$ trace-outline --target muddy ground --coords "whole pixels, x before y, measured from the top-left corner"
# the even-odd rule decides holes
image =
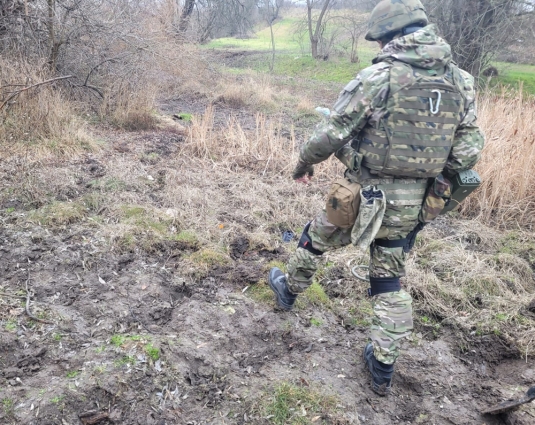
[[[155,175],[145,188],[140,184],[124,185],[120,196],[143,196],[143,202],[163,210],[168,206],[158,187],[174,183],[166,180],[166,158],[176,154],[185,134],[163,130],[134,133],[99,130],[109,146],[102,152],[75,159],[39,164],[65,182],[55,185],[37,179],[27,188],[20,186],[19,161],[1,164],[2,195],[0,206],[0,298],[2,302],[0,338],[0,423],[37,425],[112,424],[268,424],[273,423],[388,424],[524,425],[535,424],[535,409],[532,405],[499,417],[481,416],[480,409],[521,393],[535,383],[535,365],[497,335],[459,335],[457,330],[443,326],[438,334],[420,323],[411,342],[406,343],[396,370],[393,393],[389,398],[379,398],[369,389],[369,377],[364,369],[360,353],[366,341],[366,323],[347,322],[338,309],[305,300],[295,312],[278,312],[269,297],[260,297],[254,286],[265,286],[266,271],[274,261],[286,261],[296,244],[281,244],[275,249],[261,247],[245,233],[230,235],[226,261],[203,261],[197,268],[191,259],[203,253],[205,240],[162,240],[149,246],[113,243],[98,230],[105,224],[113,226],[112,204],[94,206],[90,217],[43,222],[31,212],[43,208],[45,198],[66,203],[103,192],[102,186],[91,183],[110,172],[110,156]],[[334,402],[318,407],[290,397],[290,418],[280,421],[270,409],[283,384]],[[357,282],[343,262],[334,267],[335,283],[324,288],[334,305],[353,302],[341,288],[351,287],[365,299],[365,284]],[[164,113],[199,112],[203,106],[175,99],[163,103]],[[241,214],[229,207],[228,215],[220,217],[223,226]],[[192,172],[186,167],[176,170],[178,176]],[[41,197],[27,192],[42,190]],[[31,177],[33,169],[21,167]],[[253,118],[244,111],[245,122]]]

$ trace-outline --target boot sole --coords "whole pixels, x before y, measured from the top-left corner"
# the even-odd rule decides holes
[[[289,311],[292,310],[293,306],[289,306],[281,301],[281,299],[280,295],[278,291],[274,285],[272,284],[271,275],[270,275],[268,279],[268,283],[270,287],[274,293],[276,297],[276,300],[278,307],[285,311]]]

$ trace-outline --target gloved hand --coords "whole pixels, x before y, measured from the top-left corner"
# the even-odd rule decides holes
[[[297,165],[293,172],[292,177],[295,181],[304,182],[302,183],[307,183],[314,174],[314,169],[313,165],[305,162],[300,159]]]

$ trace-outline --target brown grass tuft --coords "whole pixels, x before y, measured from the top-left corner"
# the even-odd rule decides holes
[[[0,112],[0,138],[1,154],[4,158],[14,154],[25,154],[34,157],[69,155],[83,151],[93,151],[98,149],[88,132],[85,123],[76,113],[76,105],[67,100],[64,83],[56,82],[27,90],[7,103]],[[8,99],[13,92],[21,88],[33,85],[51,78],[50,74],[46,72],[39,66],[34,66],[24,63],[2,59],[0,63],[0,97],[1,103]]]

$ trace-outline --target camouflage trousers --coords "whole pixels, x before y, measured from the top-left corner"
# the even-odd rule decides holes
[[[386,364],[393,364],[399,356],[400,344],[402,340],[410,335],[413,329],[412,310],[412,299],[409,293],[402,289],[398,292],[384,293],[371,298],[373,313],[372,323],[369,336],[374,348],[374,355],[380,361]],[[314,248],[323,252],[331,251],[349,245],[351,241],[351,229],[341,229],[328,222],[325,210],[320,215],[313,220],[308,232]],[[288,276],[288,285],[291,292],[298,294],[306,290],[312,283],[319,257],[302,248],[298,248],[287,264]],[[405,254],[402,248],[387,248],[374,245],[371,250],[369,273],[371,277],[403,277],[405,273]],[[381,228],[380,234],[389,239],[402,239],[409,233],[407,229],[416,225],[419,208],[405,216],[404,226]],[[388,223],[390,215],[388,209],[383,223]]]

